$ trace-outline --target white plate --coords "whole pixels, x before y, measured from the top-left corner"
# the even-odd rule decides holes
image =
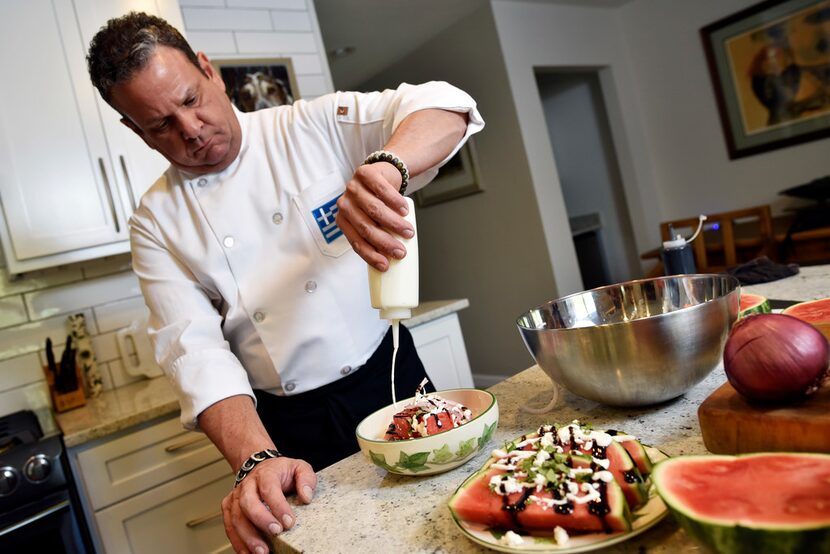
[[[600,549],[625,541],[651,528],[667,515],[668,510],[652,484],[649,489],[649,500],[645,505],[634,511],[631,531],[608,534],[598,533],[579,535],[572,535],[566,545],[560,546],[555,543],[551,534],[546,536],[538,535],[522,535],[525,544],[512,546],[501,543],[494,532],[482,524],[470,523],[453,519],[464,535],[474,542],[500,552],[517,553],[535,552],[544,553],[572,554]],[[646,446],[647,453],[654,464],[669,457],[655,448]]]

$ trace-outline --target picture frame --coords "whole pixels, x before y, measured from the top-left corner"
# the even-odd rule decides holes
[[[830,40],[830,0],[766,0],[703,27],[700,32],[730,159],[735,159],[830,136],[830,54],[825,47]]]
[[[227,94],[233,104],[243,113],[280,105],[289,105],[299,98],[298,88],[291,58],[284,58],[248,58],[212,60],[212,65],[218,72],[225,84]]]
[[[459,151],[439,169],[438,174],[428,185],[414,193],[416,203],[418,207],[424,207],[441,203],[484,191],[480,181],[477,159],[472,139],[468,139]]]

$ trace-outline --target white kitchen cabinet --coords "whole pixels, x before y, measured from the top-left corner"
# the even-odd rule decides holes
[[[226,462],[220,461],[188,474],[182,477],[96,513],[96,517],[103,547],[106,553],[128,554],[207,553],[234,552],[225,534],[220,505],[221,500],[233,486],[234,478]]]
[[[219,514],[222,499],[233,486],[232,471],[213,444],[202,434],[183,430],[178,417],[173,416],[158,422],[152,422],[70,449],[69,458],[80,491],[81,501],[98,551],[102,554],[158,554],[168,552],[231,552]]]
[[[78,464],[92,509],[99,510],[134,494],[147,490],[163,482],[183,475],[207,464],[222,459],[221,454],[204,434],[185,431],[177,417],[104,443],[77,453]]]
[[[11,274],[129,251],[126,223],[140,194],[159,176],[167,164],[163,157],[152,151],[119,122],[117,113],[103,102],[89,80],[85,57],[90,38],[108,18],[138,9],[161,14],[181,29],[182,21],[176,0],[120,0],[29,0],[25,2],[0,2],[0,72],[7,77],[0,89],[0,198],[2,205],[0,237]]]
[[[169,162],[160,154],[150,148],[131,130],[121,123],[119,114],[105,103],[96,90],[95,95],[108,144],[116,178],[126,194],[122,197],[125,211],[131,214],[135,209],[142,195],[155,182],[168,166]],[[134,11],[141,11],[162,17],[183,33],[184,27],[178,0],[74,0],[75,9],[84,43],[87,47],[92,38],[107,20]]]
[[[410,328],[414,343],[428,375],[436,390],[474,387],[471,371],[457,313],[453,313]]]

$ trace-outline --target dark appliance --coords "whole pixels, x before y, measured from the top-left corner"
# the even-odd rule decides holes
[[[31,411],[22,411],[0,417],[0,552],[9,554],[28,552],[83,554],[93,552],[71,476],[68,462],[60,435],[56,433],[44,435],[36,415]]]

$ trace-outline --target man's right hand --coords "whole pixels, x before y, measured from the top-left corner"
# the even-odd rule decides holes
[[[274,536],[292,527],[296,520],[295,516],[285,497],[287,493],[295,492],[302,503],[307,504],[311,502],[317,482],[317,478],[310,464],[302,460],[284,457],[265,460],[259,464],[221,501],[225,531],[236,553],[265,554],[269,552],[269,545],[263,540],[263,536]]]

